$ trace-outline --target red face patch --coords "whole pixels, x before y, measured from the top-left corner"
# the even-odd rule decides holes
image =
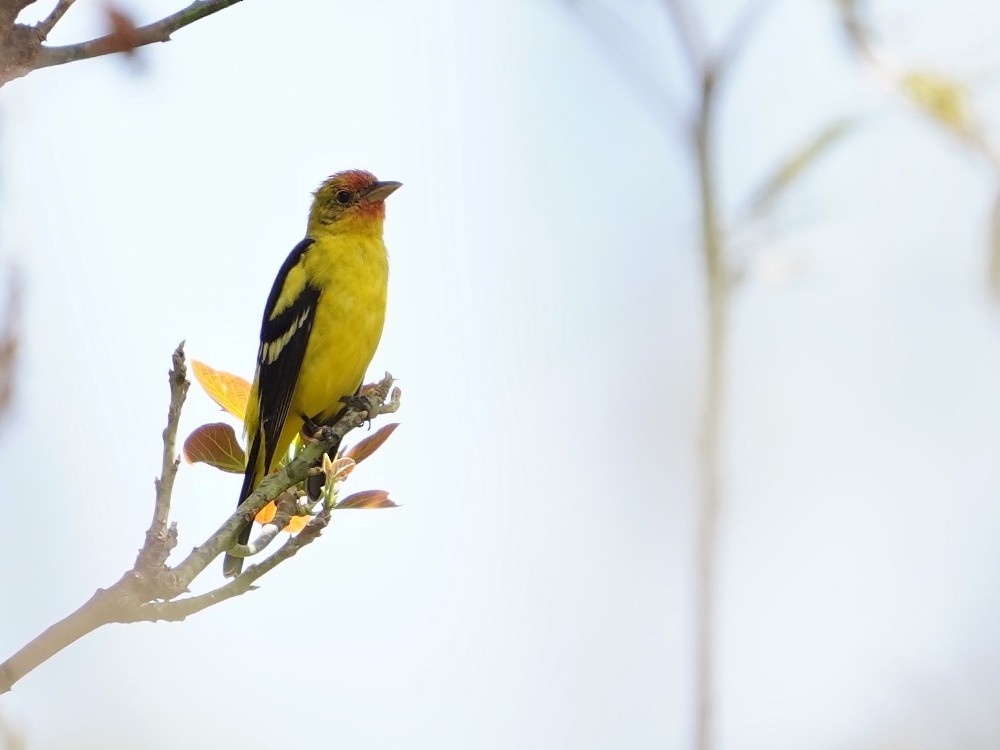
[[[364,170],[347,170],[336,174],[331,177],[329,181],[332,187],[336,189],[344,189],[353,191],[357,193],[361,193],[373,187],[377,182],[377,178],[372,174]]]

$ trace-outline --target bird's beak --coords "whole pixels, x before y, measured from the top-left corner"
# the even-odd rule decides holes
[[[364,194],[363,199],[368,203],[382,201],[400,187],[402,186],[402,183],[394,181],[381,181],[377,183]]]

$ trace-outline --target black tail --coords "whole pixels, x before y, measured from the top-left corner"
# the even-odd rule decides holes
[[[237,507],[256,489],[255,469],[259,450],[259,438],[255,438],[247,457],[247,468]],[[240,574],[243,567],[243,558],[233,556],[227,553],[224,558],[223,571],[224,577],[233,578]],[[310,499],[315,500],[319,498],[325,484],[325,478],[323,474],[309,476],[306,481],[307,492]],[[253,521],[248,521],[241,530],[236,542],[240,544],[246,544],[249,540]],[[336,457],[339,447],[339,441],[327,451],[326,455],[333,461]],[[322,463],[322,458],[314,465],[319,467]]]
[[[254,491],[257,482],[255,474],[259,451],[259,436],[254,438],[247,459],[247,465],[243,485],[238,499],[237,508]],[[243,558],[233,556],[227,553],[224,558],[223,573],[226,578],[233,578],[239,575],[243,566]],[[248,521],[241,530],[237,538],[238,544],[246,544],[249,540],[253,521]]]

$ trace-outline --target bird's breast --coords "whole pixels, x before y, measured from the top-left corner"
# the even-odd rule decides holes
[[[308,261],[320,264],[309,276],[320,280],[320,293],[313,326],[293,398],[293,410],[314,419],[325,420],[335,415],[343,406],[341,399],[354,393],[362,381],[380,340],[385,316],[388,270],[385,249],[380,239],[361,238],[353,241],[318,241],[315,249],[319,251]]]

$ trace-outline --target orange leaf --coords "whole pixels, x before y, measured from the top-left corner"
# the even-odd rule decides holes
[[[200,426],[193,431],[184,443],[182,451],[185,460],[191,464],[203,462],[225,471],[233,473],[243,473],[245,468],[245,453],[238,441],[232,426],[224,423],[213,423]]]
[[[311,515],[303,515],[301,516],[293,516],[283,530],[289,533],[299,533],[311,519]],[[264,524],[270,523],[274,518],[276,514],[276,505],[274,501],[271,501],[260,510],[254,519],[259,523]]]
[[[388,438],[399,425],[399,423],[391,423],[382,427],[371,435],[365,438],[349,448],[343,453],[343,457],[353,459],[355,463],[359,463],[368,457],[378,449]]]
[[[289,533],[298,533],[305,527],[312,518],[312,516],[306,515],[299,516],[295,516],[291,518],[288,525],[282,530]]]
[[[368,490],[353,494],[336,505],[334,509],[365,509],[398,507],[396,503],[389,499],[389,495],[388,491],[382,490]]]
[[[258,523],[263,524],[270,523],[276,515],[276,503],[272,500],[259,511],[255,517],[255,519]]]
[[[238,375],[214,369],[200,361],[191,360],[192,370],[199,383],[211,398],[226,411],[242,421],[245,417],[250,389],[250,383]]]

